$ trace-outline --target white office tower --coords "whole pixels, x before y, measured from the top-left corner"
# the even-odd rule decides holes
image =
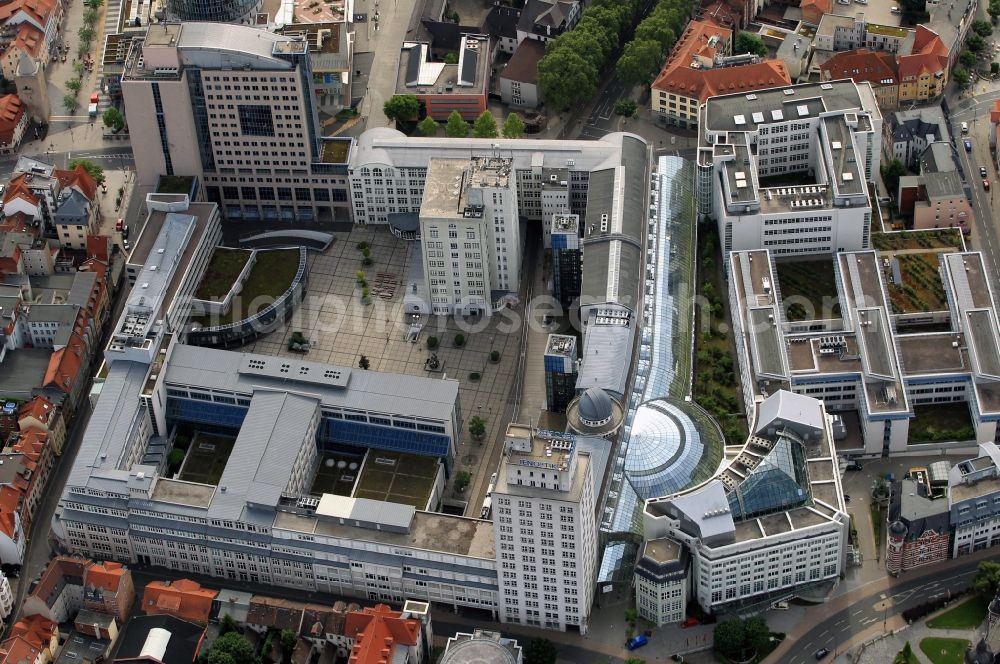
[[[462,315],[491,314],[496,302],[505,294],[517,291],[520,277],[520,243],[517,191],[510,158],[475,157],[470,160],[432,159],[428,170],[420,212],[421,246],[425,275],[433,313]]]
[[[586,634],[593,595],[596,561],[596,525],[594,517],[594,481],[589,453],[577,451],[575,438],[529,428],[525,425],[510,424],[504,442],[505,453],[494,491],[494,532],[499,578],[498,609],[501,621],[564,630],[574,627]]]

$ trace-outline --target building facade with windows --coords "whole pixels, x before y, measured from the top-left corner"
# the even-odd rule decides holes
[[[644,542],[635,570],[635,588],[636,606],[639,616],[658,626],[670,623],[682,623],[686,617],[687,598],[689,594],[687,569],[688,565],[688,554],[686,549],[675,541],[667,538]]]
[[[707,612],[756,611],[779,601],[836,584],[845,565],[849,520],[844,501],[830,421],[820,401],[781,390],[756,405],[751,433],[743,447],[722,466],[713,479],[688,491],[647,501],[644,510],[644,530],[648,545],[663,538],[688,551],[690,595]],[[654,617],[666,614],[676,598],[660,596],[659,605],[646,608]],[[636,571],[637,577],[643,574],[641,565]]]
[[[219,204],[226,219],[348,222],[349,214],[346,168],[353,142],[349,139],[323,139],[315,106],[309,45],[303,38],[278,35],[255,27],[217,23],[159,23],[150,25],[144,39],[134,43],[127,60],[121,86],[126,115],[136,143],[138,185],[145,192],[151,191],[160,175],[199,176],[208,200]]]
[[[430,294],[431,311],[436,314],[490,315],[504,295],[517,291],[520,281],[521,245],[518,212],[518,195],[510,158],[477,157],[470,160],[432,159],[429,164],[424,194],[419,213],[424,280]]]
[[[879,172],[883,123],[870,84],[842,80],[789,86],[748,93],[711,97],[701,108],[698,160],[698,212],[716,220],[724,252],[765,248],[776,255],[795,256],[863,249],[869,247],[872,210],[867,188]],[[814,183],[781,185],[782,177],[807,175]]]
[[[576,629],[583,635],[587,632],[596,572],[595,482],[589,453],[578,451],[576,437],[535,430],[523,425],[509,424],[504,441],[504,456],[493,493],[495,546],[497,558],[497,579],[500,590],[499,612],[501,621],[559,630]]]
[[[952,556],[957,557],[1000,544],[1000,451],[993,441],[979,444],[980,456],[958,463],[949,470],[948,505],[953,530],[952,547]]]

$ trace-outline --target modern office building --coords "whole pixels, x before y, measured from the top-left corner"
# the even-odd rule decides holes
[[[994,546],[1000,545],[1000,451],[994,441],[979,444],[979,456],[959,463],[952,467],[949,473],[948,492],[948,507],[953,528],[952,555],[956,557]]]
[[[647,501],[643,513],[646,544],[665,539],[685,549],[690,557],[688,580],[691,597],[707,612],[753,611],[806,592],[821,592],[835,586],[844,568],[850,519],[846,511],[830,419],[819,400],[780,390],[757,404],[752,414],[751,433],[743,447],[727,450],[725,462],[711,480],[681,493]],[[684,615],[685,607],[677,607],[673,593],[645,593],[648,615]],[[646,563],[640,563],[635,576],[646,574]],[[663,560],[678,557],[664,554]],[[649,583],[646,578],[636,586]]]
[[[313,78],[308,42],[300,37],[283,36],[249,26],[214,23],[157,23],[150,25],[144,39],[134,42],[120,84],[137,159],[137,184],[148,192],[162,175],[199,176],[208,200],[219,204],[226,219],[348,222],[349,211],[346,167],[353,142],[348,139],[323,139],[313,97]]]
[[[546,406],[548,410],[557,412],[564,411],[575,395],[575,387],[577,379],[577,352],[576,337],[568,335],[550,334],[547,341],[545,353],[543,358],[544,362],[546,391]]]
[[[490,86],[493,57],[492,50],[496,48],[495,42],[485,35],[475,35],[467,34],[460,37],[458,48],[458,61],[454,64],[431,61],[431,44],[422,42],[404,42],[400,53],[395,93],[401,95],[413,95],[424,103],[428,116],[439,121],[446,121],[452,112],[457,112],[466,120],[471,122],[487,109],[487,98]]]
[[[685,620],[688,593],[688,566],[689,556],[686,548],[668,537],[644,542],[635,570],[635,586],[636,608],[639,616],[658,626],[670,623],[680,623]]]
[[[556,214],[551,217],[551,230],[547,235],[551,250],[553,291],[553,296],[564,306],[570,306],[580,294],[582,267],[582,251],[580,247],[580,216],[572,214]]]
[[[436,314],[488,315],[499,306],[504,296],[517,291],[520,281],[521,243],[518,213],[518,195],[512,172],[512,160],[500,157],[477,157],[470,160],[432,159],[429,164],[419,216],[425,283],[429,287],[432,312]]]
[[[698,164],[698,213],[716,220],[724,252],[765,248],[779,256],[799,256],[869,248],[872,209],[867,185],[878,176],[883,122],[870,84],[842,80],[789,86],[710,98],[700,109]],[[782,176],[793,177],[797,182],[783,183]],[[804,176],[813,183],[800,184]]]
[[[500,621],[563,630],[574,628],[583,634],[587,632],[596,572],[597,542],[594,514],[596,482],[589,453],[578,450],[575,437],[535,430],[523,425],[510,424],[505,435],[504,454],[493,495],[495,548],[498,560],[497,579],[502,591]]]
[[[550,219],[553,213],[565,211],[583,216],[586,211],[590,172],[619,161],[624,146],[631,141],[645,145],[641,138],[630,134],[611,133],[598,140],[472,139],[458,141],[444,137],[431,138],[411,137],[390,128],[373,128],[362,133],[352,151],[348,169],[354,222],[360,224],[391,224],[393,215],[415,213],[420,210],[429,163],[432,158],[469,160],[474,157],[502,157],[512,160],[512,176],[516,185],[519,215],[532,220]],[[558,199],[553,192],[546,196],[559,204],[560,209],[543,208],[543,190],[549,192],[562,191]]]
[[[165,4],[165,8],[168,19],[178,21],[196,21],[226,23],[236,23],[251,24],[254,16],[261,8],[263,3],[259,0],[239,0],[235,2],[219,0],[204,1],[200,0],[168,0]]]

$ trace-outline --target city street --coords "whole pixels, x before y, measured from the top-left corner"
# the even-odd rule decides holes
[[[389,123],[383,112],[383,104],[395,94],[401,45],[406,38],[415,0],[384,0],[380,6],[379,0],[354,0],[354,14],[366,13],[368,18],[366,23],[355,24],[355,53],[374,52],[374,59],[368,78],[368,88],[359,109],[361,115],[367,118],[366,128],[383,127]],[[352,91],[353,96],[360,96],[363,91]],[[380,20],[373,20],[377,12]]]

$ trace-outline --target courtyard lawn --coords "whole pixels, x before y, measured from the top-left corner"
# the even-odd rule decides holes
[[[833,262],[830,258],[821,260],[786,262],[776,263],[777,276],[785,309],[785,315],[789,321],[797,321],[840,317],[840,306],[836,303],[837,295]]]
[[[235,442],[235,438],[202,433],[197,433],[194,438],[188,451],[179,479],[183,481],[213,485],[217,485],[223,473]]]
[[[970,644],[969,640],[950,638],[928,637],[920,641],[920,649],[930,660],[934,664],[963,664],[966,650]]]
[[[275,250],[258,251],[254,265],[244,283],[241,293],[235,297],[229,312],[220,319],[209,316],[193,317],[192,322],[207,326],[225,325],[243,320],[269,306],[291,286],[299,265],[299,249],[281,249]]]
[[[982,623],[986,616],[989,602],[980,596],[976,595],[932,619],[927,621],[927,627],[942,629],[971,629],[976,628]]]
[[[363,459],[362,455],[352,455],[332,453],[326,453],[322,457],[310,491],[313,495],[331,494],[345,496],[350,496],[356,483]]]
[[[914,417],[911,421],[909,429],[909,442],[918,443],[971,440],[976,436],[968,409],[957,404],[928,404],[914,407]]]
[[[196,293],[195,297],[202,300],[220,299],[224,298],[233,286],[236,279],[244,268],[252,253],[246,250],[221,248],[215,250]]]
[[[908,231],[888,233],[876,233],[872,235],[872,243],[874,248],[880,251],[910,249],[954,248],[959,251],[963,247],[960,230],[954,229],[936,229],[923,231]]]
[[[439,462],[437,458],[373,449],[369,451],[356,486],[354,497],[371,499],[411,505],[420,510],[426,509],[438,470]]]
[[[906,254],[895,257],[899,262],[902,284],[896,286],[890,278],[887,283],[887,288],[894,314],[936,311],[947,309],[947,303],[943,284],[939,268],[939,254],[935,252],[917,254]]]

